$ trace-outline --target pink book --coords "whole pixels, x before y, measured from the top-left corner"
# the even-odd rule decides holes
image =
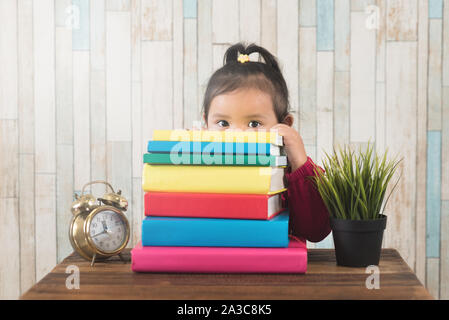
[[[305,273],[307,268],[307,250],[305,242],[295,237],[291,237],[287,248],[234,247],[173,247],[151,246],[142,246],[140,241],[131,251],[132,270],[136,272],[155,272],[220,273]]]

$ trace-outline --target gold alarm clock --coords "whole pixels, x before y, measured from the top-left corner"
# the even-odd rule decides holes
[[[122,196],[120,189],[116,194],[112,187],[108,182],[99,180],[87,183],[83,188],[80,197],[75,193],[75,200],[72,204],[71,210],[73,215],[70,225],[69,232],[69,239],[74,250],[84,258],[91,261],[91,266],[93,266],[96,260],[104,260],[115,255],[119,255],[120,259],[124,261],[121,253],[128,243],[130,235],[130,230],[129,223],[124,213],[127,209],[128,203],[126,199]],[[84,190],[89,184],[102,183],[107,185],[112,191],[97,199],[92,194],[84,194]]]

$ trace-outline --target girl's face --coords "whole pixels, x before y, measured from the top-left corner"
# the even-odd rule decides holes
[[[278,123],[274,110],[273,104],[270,95],[260,90],[250,88],[237,90],[214,97],[210,105],[208,117],[206,120],[207,130],[224,130],[229,129],[236,130],[254,130],[263,129],[268,130]]]

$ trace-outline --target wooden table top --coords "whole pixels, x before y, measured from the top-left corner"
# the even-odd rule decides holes
[[[106,262],[97,262],[93,268],[75,252],[70,255],[59,264],[47,275],[24,294],[20,299],[145,299],[168,300],[256,300],[337,299],[433,299],[395,249],[382,249],[381,259],[379,265],[379,289],[367,289],[366,284],[367,278],[373,273],[366,273],[366,268],[353,268],[337,266],[335,260],[335,252],[331,249],[309,249],[307,274],[205,274],[183,273],[134,273],[131,269],[129,248],[123,254],[126,264],[117,257],[113,257]],[[65,269],[70,265],[76,265],[79,269],[79,289],[66,289],[66,279],[73,274]]]

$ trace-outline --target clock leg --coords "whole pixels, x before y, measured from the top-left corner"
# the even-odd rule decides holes
[[[91,267],[93,267],[95,262],[96,257],[96,253],[94,253],[91,263]]]
[[[121,253],[118,254],[118,255],[122,262],[123,261],[125,264],[126,262],[126,261],[123,257]]]

